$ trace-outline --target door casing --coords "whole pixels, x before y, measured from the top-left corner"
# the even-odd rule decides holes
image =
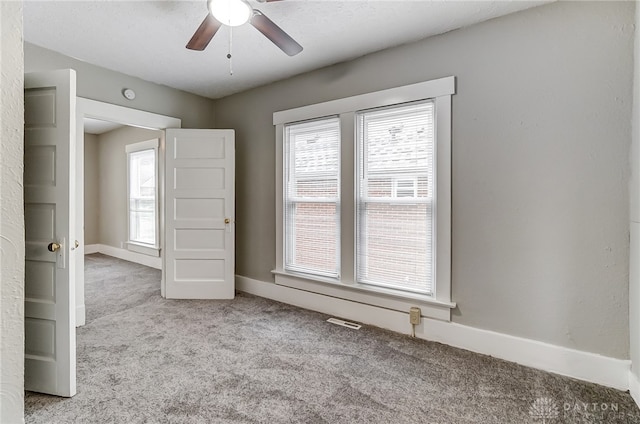
[[[77,178],[76,191],[76,232],[78,236],[79,246],[77,251],[76,272],[76,326],[81,326],[85,324],[86,318],[84,299],[84,176],[84,119],[86,117],[113,122],[125,125],[157,130],[164,130],[168,128],[181,128],[181,119],[84,98],[78,96],[76,104],[76,131],[77,137],[76,160],[76,174]],[[161,145],[159,151],[159,169],[161,173],[164,168],[164,145]],[[163,177],[160,173],[159,178],[160,184],[159,191],[161,210],[163,206]],[[161,288],[161,295],[165,296],[164,279]],[[159,227],[163,228],[162,220]],[[163,241],[161,237],[161,249]]]

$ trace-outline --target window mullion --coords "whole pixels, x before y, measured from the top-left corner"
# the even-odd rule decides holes
[[[356,223],[355,214],[355,203],[356,195],[355,188],[356,180],[355,176],[356,172],[355,160],[356,156],[355,129],[355,113],[352,112],[348,113],[344,113],[340,115],[341,136],[341,183],[340,222],[341,233],[340,248],[341,256],[340,260],[341,266],[341,280],[344,282],[355,282],[355,238],[356,234],[355,227]]]
[[[278,124],[276,127],[276,155],[275,159],[276,169],[276,243],[276,270],[284,270],[286,237],[285,232],[285,222],[286,208],[285,204],[286,197],[287,171],[285,167],[287,151],[284,134],[284,125]]]

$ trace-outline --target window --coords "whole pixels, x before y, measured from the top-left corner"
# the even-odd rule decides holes
[[[277,284],[328,296],[405,312],[412,306],[420,306],[423,316],[449,321],[455,304],[451,299],[451,97],[455,91],[454,76],[273,113],[276,128],[277,156],[276,177],[281,183],[277,189],[276,258],[275,280]]]
[[[126,145],[128,178],[127,192],[128,198],[128,218],[129,238],[128,243],[129,249],[145,253],[156,253],[159,245],[158,192],[157,188],[158,184],[158,139]]]
[[[358,159],[357,248],[357,282],[431,294],[433,262],[433,203],[434,105],[432,101],[395,106],[378,110],[366,111],[357,114]]]
[[[285,270],[295,271],[336,278],[339,274],[339,172],[340,162],[339,121],[336,117],[317,121],[292,124],[285,127],[285,225]]]
[[[156,196],[155,149],[149,149],[129,154],[129,173],[130,177],[129,182],[129,241],[152,245],[156,245],[155,230],[155,210]]]

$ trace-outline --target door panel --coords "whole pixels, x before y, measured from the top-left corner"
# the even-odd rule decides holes
[[[175,244],[174,248],[176,251],[183,250],[200,250],[223,249],[225,248],[225,231],[221,229],[188,229],[184,228],[175,230]]]
[[[234,182],[235,159],[234,134],[233,130],[201,130],[171,129],[166,131],[166,209],[164,265],[165,293],[167,298],[214,299],[231,299],[235,296],[234,271],[234,217],[235,213]]]
[[[76,393],[75,328],[74,258],[67,240],[72,240],[73,204],[73,168],[71,158],[74,153],[75,139],[75,72],[71,70],[57,71],[25,75],[25,124],[24,187],[26,255],[25,266],[25,389],[60,396],[72,396]],[[48,250],[49,243],[57,243],[61,246],[54,253]]]

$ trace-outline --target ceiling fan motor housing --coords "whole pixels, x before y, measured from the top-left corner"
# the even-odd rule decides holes
[[[208,0],[208,7],[210,12],[205,18],[196,31],[186,46],[187,49],[200,51],[204,50],[222,25],[238,26],[248,22],[253,26],[285,53],[290,56],[294,56],[302,51],[304,48],[283,30],[260,11],[252,8],[246,0]],[[261,2],[278,1],[276,0],[262,0]]]

